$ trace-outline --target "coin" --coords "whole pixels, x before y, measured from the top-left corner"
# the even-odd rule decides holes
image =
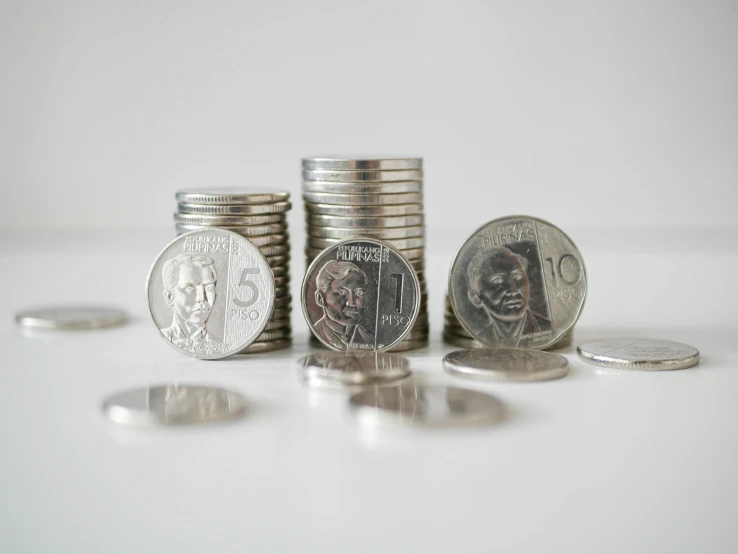
[[[580,253],[569,237],[550,223],[529,216],[512,216],[491,221],[477,230],[462,244],[453,260],[449,280],[449,294],[454,313],[467,332],[477,340],[491,347],[513,347],[543,349],[559,340],[576,322],[583,308],[587,286],[585,267]]]
[[[315,214],[306,214],[306,224],[312,227],[318,226],[346,228],[361,228],[365,227],[370,228],[383,228],[398,227],[419,226],[424,224],[424,216],[421,214],[417,215],[386,217],[350,217],[334,216]]]
[[[418,237],[424,236],[425,228],[421,226],[412,227],[376,228],[366,228],[358,229],[352,228],[324,227],[309,226],[307,230],[308,236],[319,238],[334,238],[341,239],[350,238],[354,236],[368,236],[381,239],[394,239]]]
[[[286,225],[286,213],[254,215],[201,215],[193,214],[175,213],[173,217],[176,224],[223,227],[236,226],[258,226],[270,224],[282,224]]]
[[[700,357],[697,349],[688,345],[672,341],[652,339],[626,338],[616,338],[585,342],[577,347],[577,352],[580,358],[588,363],[603,367],[612,368],[642,370],[673,370],[689,368],[698,365]]]
[[[128,316],[124,311],[114,308],[80,305],[82,306],[58,306],[42,307],[24,310],[15,314],[15,320],[18,325],[28,328],[58,330],[86,330],[113,327],[123,325],[128,321]]]
[[[287,212],[291,207],[290,202],[279,202],[267,204],[241,205],[222,205],[200,204],[186,203],[180,202],[178,205],[179,212],[183,214],[210,215],[256,215],[282,213]]]
[[[265,332],[270,331],[291,327],[291,317],[279,318],[275,318],[273,315],[265,329]]]
[[[315,204],[322,204],[348,206],[373,206],[396,205],[403,205],[422,202],[422,193],[375,194],[350,194],[328,193],[307,192],[303,191],[303,201]]]
[[[201,359],[219,359],[240,351],[256,339],[266,327],[275,305],[275,288],[272,273],[266,260],[257,247],[240,235],[217,227],[182,234],[164,248],[155,261],[148,276],[146,287],[147,306],[152,319],[164,341],[174,349],[189,356]]]
[[[312,354],[298,361],[301,368],[301,379],[307,384],[313,386],[339,387],[362,385],[374,385],[386,383],[395,383],[410,376],[409,362],[405,357],[379,352],[327,352]]]
[[[398,250],[414,268],[416,264],[422,267],[424,264],[424,249],[420,248],[405,250]],[[310,262],[322,253],[325,248],[321,247],[317,247],[313,248],[308,246],[305,250],[305,254]]]
[[[537,350],[506,348],[483,348],[460,350],[449,353],[443,358],[443,367],[449,373],[456,376],[484,380],[526,382],[556,379],[567,375],[569,371],[567,358],[556,354]]]
[[[302,306],[307,323],[315,336],[328,347],[337,350],[365,350],[380,351],[390,348],[407,334],[416,319],[420,306],[420,286],[415,272],[406,260],[391,246],[375,239],[361,238],[341,241],[324,250],[310,265],[302,285]]]
[[[283,349],[290,347],[292,343],[291,339],[279,339],[281,340],[263,341],[258,341],[253,343],[239,353],[242,354],[254,354],[270,352]]]
[[[362,170],[399,170],[422,169],[423,159],[419,158],[387,156],[370,156],[364,155],[352,157],[348,157],[335,155],[323,155],[303,158],[302,163],[303,168],[308,169]]]
[[[398,343],[387,351],[392,353],[403,352],[428,347],[429,343],[429,339],[426,337],[425,339],[415,340],[404,340]]]
[[[277,279],[281,277],[289,277],[289,265],[273,266],[270,264],[273,274],[275,278],[275,284]],[[269,260],[269,258],[266,259]]]
[[[282,245],[289,244],[289,234],[267,234],[251,235],[240,231],[244,228],[234,227],[219,227],[236,233],[246,238],[256,246]],[[178,234],[181,234],[195,230],[200,230],[204,228],[202,226],[188,225],[176,225],[175,228]]]
[[[504,417],[504,404],[494,396],[478,391],[450,386],[425,386],[409,384],[401,384],[395,387],[373,388],[367,389],[352,396],[349,402],[352,409],[361,420],[371,423],[386,423],[407,424],[434,427],[442,427],[500,422]]]
[[[283,328],[272,330],[266,330],[260,334],[256,342],[281,340],[290,338],[291,334],[291,327],[288,326]]]
[[[221,187],[212,189],[184,189],[177,191],[175,198],[179,202],[198,204],[257,204],[283,202],[288,200],[290,195],[288,192],[264,189],[247,189],[235,187]]]
[[[374,182],[367,183],[326,181],[303,181],[302,186],[303,191],[319,193],[369,194],[394,194],[399,193],[422,192],[422,181],[405,181],[383,182],[380,183]]]
[[[382,182],[405,181],[422,180],[423,176],[423,171],[418,169],[408,170],[336,170],[314,169],[303,169],[302,174],[303,181],[322,181],[347,182]]]
[[[224,225],[217,225],[217,227],[226,229],[246,237],[276,235],[282,235],[286,234],[288,228],[286,224],[279,223],[275,224],[246,226]],[[193,230],[198,230],[203,229],[204,225],[184,224],[177,223],[174,228],[179,232],[187,232]]]
[[[398,250],[406,250],[423,248],[425,245],[425,237],[413,237],[415,238],[401,239],[384,239],[385,242]],[[307,237],[307,245],[312,248],[318,248],[320,249],[329,247],[345,239],[322,238],[316,237]]]
[[[219,388],[195,385],[174,384],[153,386],[125,391],[110,396],[103,402],[102,410],[109,419],[119,424],[139,426],[178,425],[213,422],[231,420],[243,417],[246,413],[246,400],[238,393]]]
[[[258,247],[262,254],[267,258],[288,255],[290,248],[289,244],[284,245],[280,245],[260,246]]]
[[[377,216],[382,217],[394,216],[415,215],[422,214],[423,210],[422,204],[418,203],[410,204],[386,205],[379,206],[355,205],[325,204],[309,202],[304,203],[305,211],[309,214],[338,216],[347,217],[373,217]]]

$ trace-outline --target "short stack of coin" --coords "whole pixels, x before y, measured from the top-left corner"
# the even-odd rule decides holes
[[[427,346],[429,333],[425,268],[425,224],[423,202],[423,158],[316,156],[302,159],[303,197],[305,209],[307,242],[306,257],[308,266],[321,251],[341,240],[354,237],[371,237],[385,242],[402,253],[417,272],[421,288],[421,303],[419,315],[412,329],[391,351],[406,351]],[[311,336],[312,345],[321,346],[318,340]]]
[[[289,291],[290,279],[290,246],[287,219],[287,213],[291,208],[289,192],[283,191],[257,190],[232,188],[214,189],[190,189],[177,191],[178,211],[173,215],[178,234],[210,227],[224,228],[242,235],[257,247],[266,258],[274,275],[276,296],[272,318],[263,333],[241,353],[252,353],[267,352],[288,347],[292,341],[291,318],[292,299]]]

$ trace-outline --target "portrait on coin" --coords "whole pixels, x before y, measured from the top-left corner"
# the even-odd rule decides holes
[[[164,263],[162,270],[163,292],[165,301],[172,310],[171,325],[160,329],[163,335],[176,346],[191,352],[204,348],[213,343],[220,343],[221,339],[208,330],[207,324],[216,300],[217,275],[214,260],[206,255],[195,253],[181,253]]]
[[[551,326],[544,294],[540,284],[540,269],[537,255],[528,257],[505,246],[496,246],[478,251],[470,261],[467,268],[468,289],[467,293],[470,303],[477,309],[486,313],[484,324],[477,332],[489,343],[504,347],[517,347],[522,339],[541,333],[550,332]]]
[[[367,302],[368,277],[362,269],[353,263],[345,261],[330,260],[319,270],[316,280],[315,303],[322,308],[323,315],[314,325],[314,330],[324,340],[337,349],[346,350],[352,344],[373,344],[375,339],[373,334],[360,323],[364,314]]]

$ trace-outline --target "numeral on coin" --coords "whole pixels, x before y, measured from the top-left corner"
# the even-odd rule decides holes
[[[396,289],[395,294],[395,311],[399,313],[402,311],[402,302],[403,282],[404,276],[400,273],[391,273],[391,278],[395,280]]]
[[[260,292],[257,286],[253,282],[248,279],[248,275],[260,274],[260,268],[245,268],[242,274],[239,286],[246,286],[250,288],[252,292],[252,297],[249,301],[244,301],[236,298],[232,299],[235,304],[243,308],[247,308],[255,304],[258,300]]]
[[[559,257],[556,264],[551,256],[544,260],[549,263],[554,282],[556,285],[559,278],[565,285],[574,286],[582,279],[582,271],[580,263],[574,255],[567,253]]]

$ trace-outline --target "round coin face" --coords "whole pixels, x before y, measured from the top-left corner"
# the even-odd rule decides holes
[[[120,424],[138,426],[177,425],[213,422],[230,420],[242,417],[246,412],[246,402],[243,396],[237,393],[218,388],[194,385],[179,385],[175,384],[147,387],[121,392],[107,398],[103,403],[103,411],[110,420]]]
[[[408,360],[402,356],[378,352],[323,352],[313,354],[299,360],[301,380],[306,384],[319,387],[340,388],[346,385],[351,386],[373,385],[387,383],[394,383],[407,377],[411,374]]]
[[[491,395],[478,391],[455,387],[437,386],[424,386],[409,384],[402,384],[397,386],[367,389],[352,396],[350,400],[350,406],[362,420],[374,423],[396,423],[435,427],[442,427],[497,422],[504,418],[504,407],[501,401]]]
[[[642,370],[669,370],[684,369],[698,365],[700,357],[698,350],[691,346],[676,342],[664,340],[629,338],[614,338],[587,342],[578,346],[577,351],[580,358],[591,364],[603,367],[612,368]]]
[[[449,353],[444,357],[443,362],[444,369],[452,375],[482,380],[526,382],[547,380],[559,378],[568,374],[568,362],[565,357],[548,352],[536,350],[505,348],[485,348],[461,350]]]
[[[183,234],[173,241],[159,254],[150,271],[146,286],[147,305],[152,319],[164,341],[178,352],[201,359],[219,359],[241,351],[254,341],[266,327],[275,306],[275,290],[274,279],[268,263],[257,247],[240,235],[223,229],[212,228]]]
[[[512,216],[491,221],[474,232],[460,247],[452,263],[449,279],[449,295],[453,310],[460,323],[472,337],[490,347],[505,347],[543,349],[559,340],[576,322],[583,308],[587,289],[587,280],[584,263],[580,253],[570,238],[554,225],[536,218],[525,216]]]
[[[123,311],[118,309],[95,306],[55,306],[51,307],[43,307],[25,310],[15,314],[15,320],[18,325],[28,328],[62,330],[79,330],[104,328],[122,325],[128,321],[128,315]]]
[[[332,155],[328,154],[303,158],[302,163],[303,168],[310,169],[361,170],[401,170],[422,169],[423,158],[413,157],[402,157],[386,155],[358,155],[352,156]]]
[[[259,204],[281,202],[289,200],[289,192],[283,191],[264,189],[251,189],[235,187],[219,187],[211,189],[202,189],[196,188],[179,190],[174,197],[179,202],[198,204]]]
[[[357,238],[341,241],[322,251],[313,261],[309,267],[302,285],[302,303],[304,315],[313,334],[325,345],[335,350],[353,350],[376,351],[386,350],[402,340],[414,324],[419,311],[421,300],[420,284],[415,271],[402,255],[386,243],[371,238]]]

